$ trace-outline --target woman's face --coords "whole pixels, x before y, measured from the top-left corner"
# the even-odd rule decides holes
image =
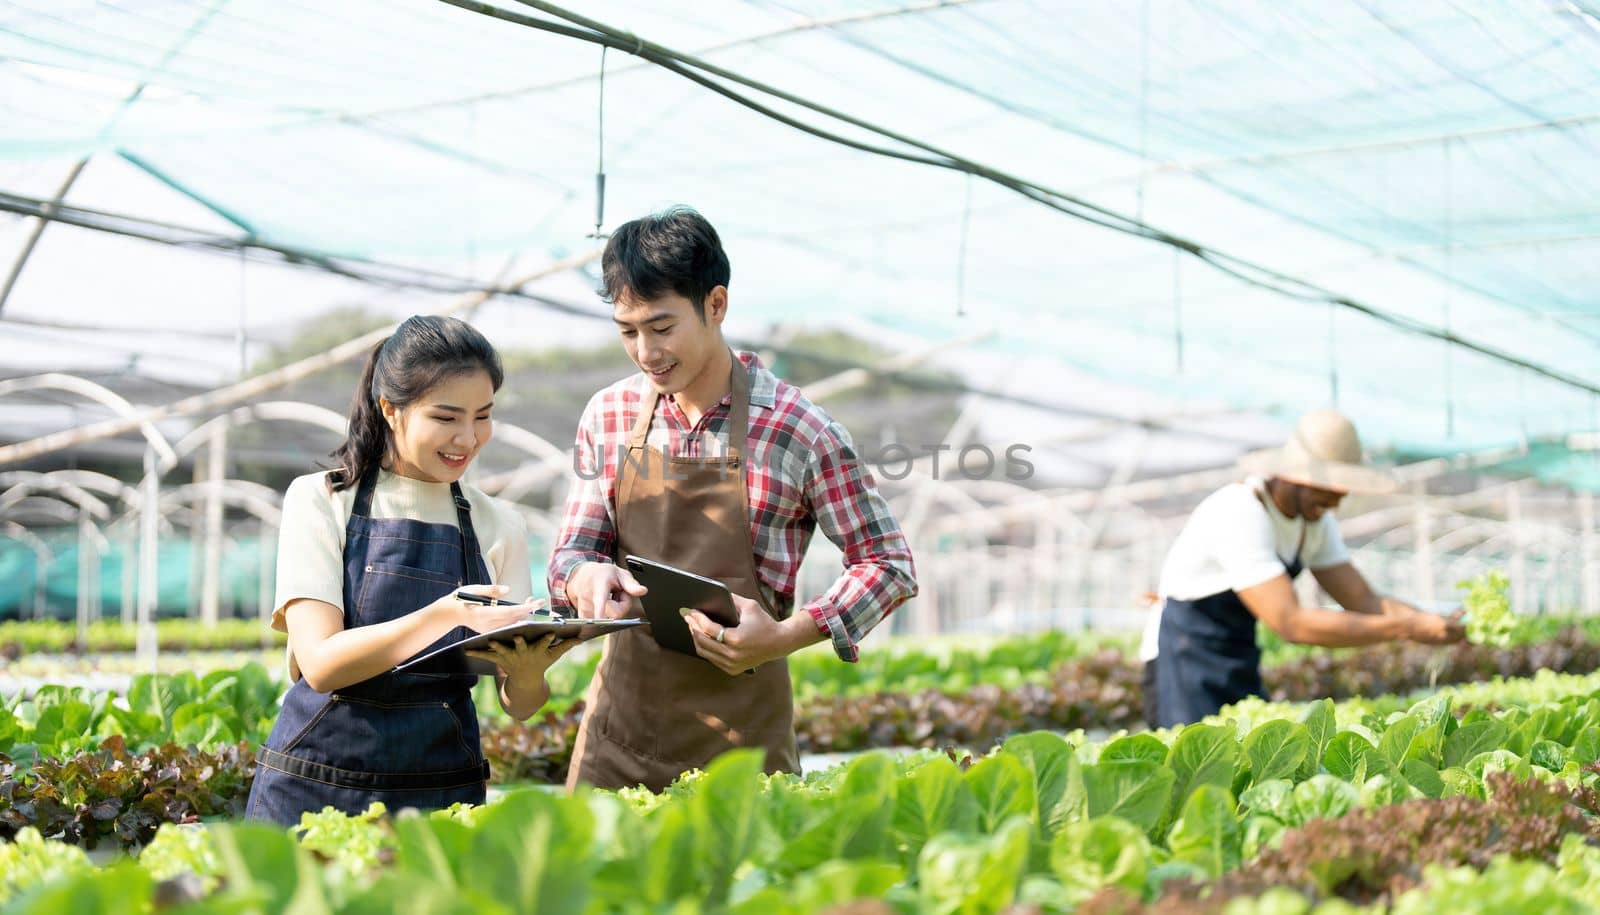
[[[495,390],[487,370],[448,376],[415,401],[401,410],[383,400],[380,405],[392,431],[391,471],[401,476],[428,482],[453,482],[459,480],[474,457],[493,434],[491,415]]]

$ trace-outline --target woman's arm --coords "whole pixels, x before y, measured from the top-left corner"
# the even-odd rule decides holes
[[[421,609],[383,623],[344,629],[342,610],[324,601],[306,598],[292,600],[285,609],[291,648],[306,683],[319,692],[327,692],[368,680],[413,656],[459,625],[481,632],[523,620],[531,610],[529,605],[498,606],[470,604],[455,597],[453,591]],[[504,586],[476,585],[460,589],[496,598],[505,592]]]

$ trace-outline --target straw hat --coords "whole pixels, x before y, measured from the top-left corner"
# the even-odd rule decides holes
[[[1364,465],[1361,444],[1354,426],[1349,419],[1337,411],[1325,409],[1311,412],[1301,418],[1287,443],[1281,448],[1254,452],[1241,459],[1240,465],[1246,472],[1266,477],[1276,477],[1293,483],[1342,492],[1383,493],[1394,490],[1394,481],[1382,472]]]

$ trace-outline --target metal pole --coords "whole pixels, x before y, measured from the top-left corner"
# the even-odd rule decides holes
[[[91,613],[92,591],[98,587],[97,577],[94,573],[98,558],[95,548],[93,523],[87,506],[81,504],[79,514],[77,564],[77,601],[76,626],[79,645],[87,648],[88,627]]]
[[[119,611],[121,623],[125,628],[134,624],[136,572],[136,549],[137,533],[129,526],[120,541],[120,563],[122,584]]]
[[[33,619],[42,621],[47,615],[47,605],[46,586],[49,567],[52,563],[45,553],[36,552],[35,565],[36,570],[33,609]]]
[[[228,426],[225,422],[214,429],[208,449],[203,532],[203,547],[204,553],[201,579],[200,616],[205,626],[213,627],[218,623],[221,568],[221,553],[223,529],[223,509],[222,486],[226,466]]]
[[[1580,494],[1578,506],[1580,518],[1581,607],[1584,615],[1593,615],[1600,611],[1600,566],[1597,562],[1597,541],[1595,529],[1595,500],[1592,492],[1585,491]]]
[[[142,487],[140,514],[138,596],[136,627],[136,661],[139,666],[154,673],[158,649],[154,621],[155,613],[159,599],[159,559],[158,555],[159,485],[156,454],[152,448],[145,450],[145,471]]]
[[[1414,550],[1414,577],[1413,592],[1418,600],[1429,603],[1436,599],[1436,588],[1433,549],[1433,518],[1427,502],[1426,482],[1418,480],[1414,485],[1414,515],[1413,528],[1415,541]]]
[[[1526,564],[1525,533],[1522,528],[1522,486],[1516,485],[1509,488],[1507,495],[1507,513],[1508,531],[1512,544],[1512,553],[1510,561],[1510,578],[1513,610],[1518,613],[1530,613],[1528,605],[1529,596]]]

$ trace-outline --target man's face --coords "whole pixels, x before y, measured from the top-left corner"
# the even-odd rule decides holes
[[[697,314],[692,302],[682,295],[671,293],[649,300],[639,300],[625,292],[617,297],[613,307],[613,316],[626,351],[662,395],[672,395],[682,391],[697,379],[720,350],[725,348],[720,329],[727,302],[726,287],[714,287],[706,299],[704,320]]]
[[[1297,498],[1296,502],[1300,515],[1310,521],[1319,521],[1327,512],[1337,508],[1345,496],[1343,492],[1298,484],[1294,484],[1297,491]]]

